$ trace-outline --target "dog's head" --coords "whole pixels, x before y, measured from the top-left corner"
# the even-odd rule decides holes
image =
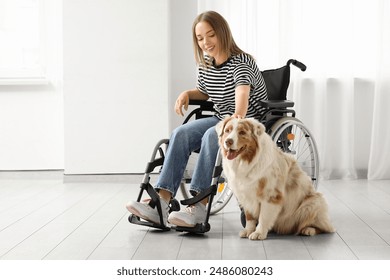
[[[261,123],[254,119],[239,119],[231,117],[227,117],[219,123],[217,124],[216,129],[219,136],[219,144],[224,155],[228,160],[233,160],[239,157],[246,161],[251,162],[253,158],[256,154],[258,150],[259,146],[259,140],[261,136],[265,133],[265,127]]]

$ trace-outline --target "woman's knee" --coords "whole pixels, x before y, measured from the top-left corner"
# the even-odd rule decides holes
[[[203,136],[203,137],[202,141],[204,141],[208,143],[217,143],[218,141],[218,136],[215,127],[212,127],[208,129]]]
[[[213,127],[209,129],[208,129],[203,136],[202,141],[202,149],[207,150],[207,152],[214,153],[214,151],[217,151],[219,147],[218,142],[218,136],[216,131],[214,127]]]
[[[190,132],[185,125],[180,125],[182,126],[179,126],[173,130],[171,135],[171,139],[178,139],[182,140],[189,139],[190,137]]]

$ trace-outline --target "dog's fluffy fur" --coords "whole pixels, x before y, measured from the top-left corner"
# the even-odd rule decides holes
[[[239,233],[240,237],[247,237],[252,240],[266,239],[269,231],[273,231],[280,234],[291,234],[314,235],[319,233],[335,231],[329,219],[327,205],[322,195],[314,189],[311,179],[302,170],[294,158],[280,150],[265,131],[265,127],[259,122],[253,119],[240,119],[229,117],[219,123],[216,128],[219,138],[219,143],[223,157],[223,169],[229,185],[245,212],[246,220],[246,227]]]

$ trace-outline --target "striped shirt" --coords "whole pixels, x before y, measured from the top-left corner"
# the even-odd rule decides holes
[[[199,67],[198,72],[197,89],[204,94],[208,95],[210,100],[214,103],[214,107],[216,111],[216,115],[219,119],[223,119],[227,115],[232,115],[235,111],[235,88],[240,85],[250,85],[249,103],[246,117],[258,117],[264,112],[264,108],[259,105],[259,101],[267,98],[266,86],[262,74],[253,58],[247,54],[243,53],[230,57],[227,61],[222,64],[217,66],[213,65],[207,68],[203,67]],[[206,56],[206,61],[212,58]]]

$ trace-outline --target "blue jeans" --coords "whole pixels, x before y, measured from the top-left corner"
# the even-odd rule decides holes
[[[198,158],[192,178],[190,190],[199,192],[210,187],[215,163],[219,147],[218,144],[218,136],[214,126],[220,121],[215,116],[194,120],[178,127],[172,132],[164,162],[161,172],[156,184],[156,189],[163,189],[170,192],[175,196],[181,182],[191,152],[200,149]]]

